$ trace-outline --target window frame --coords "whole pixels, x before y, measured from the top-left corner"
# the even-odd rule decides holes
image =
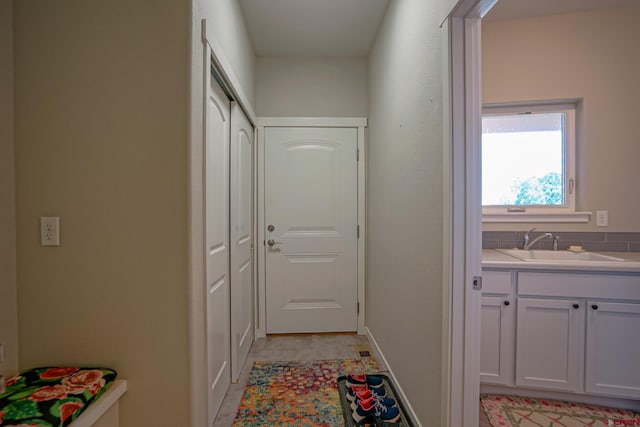
[[[564,166],[564,184],[565,204],[556,206],[549,205],[543,206],[524,206],[516,205],[494,206],[482,206],[483,222],[589,222],[589,212],[576,212],[576,163],[577,159],[576,128],[576,111],[578,107],[577,102],[563,101],[543,101],[531,103],[484,104],[481,117],[515,115],[530,113],[564,113],[564,149],[562,162]]]

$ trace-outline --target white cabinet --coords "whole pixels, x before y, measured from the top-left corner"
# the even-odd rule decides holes
[[[512,383],[513,374],[514,346],[515,304],[511,298],[506,296],[482,296],[481,319],[481,349],[480,360],[481,382],[486,383],[507,385]]]
[[[592,393],[640,399],[640,304],[595,301],[588,301],[586,323],[586,367],[585,388],[587,393]]]
[[[483,271],[483,291],[481,311],[481,347],[480,360],[481,382],[494,384],[509,385],[513,383],[513,372],[515,337],[515,304],[512,291],[512,273],[508,271]]]
[[[518,298],[517,319],[516,374],[515,383],[520,386],[536,387],[554,390],[577,392],[581,387],[581,374],[583,355],[584,331],[584,304],[578,301],[549,299]]]
[[[640,400],[640,275],[626,273],[562,271],[530,271],[484,270],[483,275],[483,290],[481,314],[481,347],[480,362],[482,383]]]

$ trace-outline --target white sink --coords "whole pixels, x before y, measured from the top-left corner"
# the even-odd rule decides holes
[[[568,261],[591,262],[624,262],[623,259],[591,252],[581,251],[580,252],[564,250],[564,251],[541,250],[503,249],[497,249],[498,252],[517,258],[523,261]]]

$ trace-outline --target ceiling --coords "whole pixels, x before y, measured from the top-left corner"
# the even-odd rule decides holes
[[[559,14],[576,12],[586,10],[620,7],[628,6],[634,4],[640,4],[640,0],[499,0],[496,4],[483,19],[494,20],[512,19],[538,16]]]
[[[256,55],[261,56],[367,56],[373,44],[377,32],[386,11],[389,0],[240,0],[248,30]]]
[[[332,56],[357,57],[368,56],[390,0],[239,0],[256,56],[308,56],[323,57]],[[569,13],[586,10],[628,6],[634,4],[640,4],[640,0],[499,0],[486,16],[486,20],[500,20]]]

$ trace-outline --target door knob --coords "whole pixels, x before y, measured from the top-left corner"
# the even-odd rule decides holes
[[[267,229],[269,232],[273,232],[275,229],[274,225],[268,225]]]
[[[267,243],[270,247],[274,247],[273,246],[278,244],[282,244],[282,242],[278,242],[273,240],[274,239],[269,239],[267,242]]]

